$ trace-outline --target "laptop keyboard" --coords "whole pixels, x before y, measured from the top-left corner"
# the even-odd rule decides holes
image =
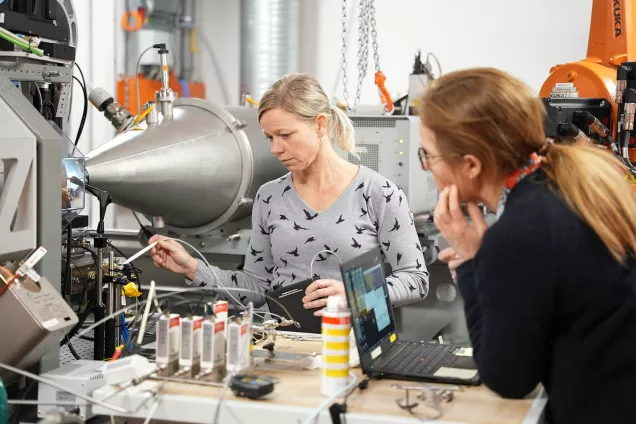
[[[371,369],[384,370],[388,368],[404,374],[413,374],[417,375],[424,374],[428,374],[434,372],[437,368],[445,359],[450,359],[447,355],[455,350],[454,346],[432,344],[430,343],[404,342],[398,342],[388,353],[385,357],[381,357],[376,363],[372,364]]]

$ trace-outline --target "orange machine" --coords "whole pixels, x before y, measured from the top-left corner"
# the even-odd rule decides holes
[[[540,96],[546,98],[570,97],[607,99],[612,105],[610,129],[613,137],[616,137],[616,125],[618,121],[618,107],[615,100],[616,90],[616,78],[617,68],[621,63],[636,60],[636,38],[630,37],[632,23],[636,23],[636,10],[630,0],[593,0],[590,31],[586,58],[577,62],[569,63],[552,67],[550,75],[543,85],[540,91]]]
[[[141,112],[137,110],[137,105],[136,80],[135,76],[121,78],[117,83],[117,100],[122,106],[130,111],[133,116],[137,115]],[[198,82],[186,83],[189,93],[184,94],[184,90],[180,82],[174,73],[170,73],[170,88],[177,93],[179,97],[205,98],[205,87],[203,83]],[[161,80],[148,80],[141,75],[139,76],[140,102],[142,106],[147,102],[154,101],[155,97],[155,92],[161,89]]]

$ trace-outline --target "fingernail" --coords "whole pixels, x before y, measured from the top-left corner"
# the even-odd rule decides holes
[[[302,299],[303,304],[304,303],[306,303],[306,299],[304,296]]]

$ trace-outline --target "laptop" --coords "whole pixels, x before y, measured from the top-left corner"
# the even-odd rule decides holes
[[[302,299],[308,286],[315,280],[308,279],[297,283],[268,292],[267,295],[275,299],[287,309],[296,322],[300,323],[300,327],[293,326],[279,327],[278,330],[289,332],[321,334],[321,327],[322,323],[321,318],[313,315],[316,309],[304,309]],[[287,318],[290,317],[279,304],[270,299],[266,298],[267,305],[271,313]],[[278,317],[274,316],[277,320],[281,321]]]
[[[400,340],[397,334],[386,282],[382,269],[383,257],[379,250],[373,250],[343,264],[341,268],[348,301],[352,314],[352,324],[359,353],[362,371],[370,377],[377,377],[465,385],[479,385],[480,381],[477,368],[472,356],[472,349],[425,341],[419,342]],[[422,319],[426,319],[424,313]]]

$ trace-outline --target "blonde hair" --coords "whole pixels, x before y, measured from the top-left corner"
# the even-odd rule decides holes
[[[354,129],[353,124],[345,112],[335,106],[331,105],[327,96],[317,80],[313,77],[306,74],[296,73],[291,73],[285,75],[268,88],[260,101],[258,112],[258,121],[266,111],[276,108],[280,108],[299,117],[304,120],[311,121],[323,113],[328,119],[329,133],[331,140],[336,142],[344,152],[355,154],[359,151],[355,145]]]
[[[636,252],[636,195],[626,177],[627,171],[618,159],[606,150],[590,145],[551,145],[547,148],[544,132],[545,109],[541,101],[524,83],[504,72],[489,68],[478,68],[450,73],[431,83],[421,99],[419,110],[422,123],[434,133],[440,154],[451,161],[470,153],[481,160],[484,170],[499,176],[508,175],[528,162],[530,155],[541,150],[545,151],[543,168],[570,208],[595,231],[616,260],[623,263]]]

